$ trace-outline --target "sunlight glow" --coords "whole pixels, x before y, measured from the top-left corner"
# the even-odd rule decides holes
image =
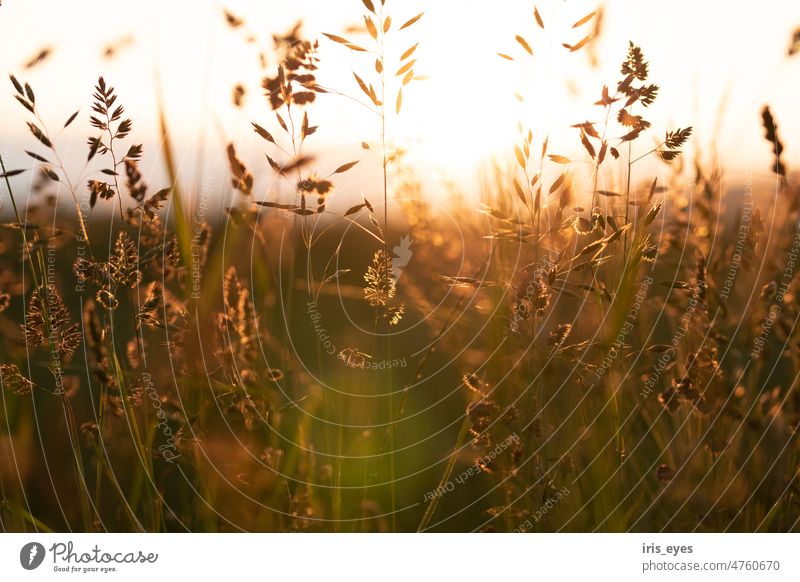
[[[784,90],[798,67],[798,59],[785,59],[793,12],[800,21],[800,4],[783,2],[780,22],[752,16],[760,8],[743,5],[729,15],[724,29],[692,30],[715,18],[716,7],[682,0],[653,19],[650,9],[630,0],[606,3],[601,33],[592,48],[598,64],[593,67],[584,51],[571,53],[561,44],[578,42],[592,23],[573,29],[573,23],[599,6],[597,2],[545,0],[537,6],[547,25],[543,31],[535,22],[530,1],[512,0],[499,7],[484,2],[444,0],[418,7],[408,3],[398,8],[398,19],[425,9],[425,16],[413,30],[400,32],[389,50],[401,51],[419,40],[417,74],[427,77],[405,92],[402,115],[387,120],[392,144],[408,147],[420,172],[445,173],[470,189],[478,167],[491,158],[509,160],[520,122],[539,141],[549,134],[553,149],[579,153],[571,125],[592,118],[601,86],[614,83],[629,38],[640,44],[651,63],[652,79],[663,87],[651,117],[695,125],[698,142],[707,147],[720,113],[719,95],[729,96],[717,143],[723,161],[734,166],[768,159],[756,121],[761,106],[769,101],[787,127],[800,122],[792,91]],[[271,114],[263,99],[256,47],[224,23],[223,8],[240,15],[269,52],[270,34],[289,29],[300,15],[306,15],[305,35],[320,38],[321,82],[346,95],[363,98],[350,72],[372,67],[371,57],[350,52],[322,37],[323,31],[363,38],[360,2],[305,0],[294,3],[291,10],[272,2],[220,1],[215,0],[163,2],[145,0],[128,14],[110,14],[99,0],[84,2],[80,24],[68,30],[60,26],[74,10],[67,4],[34,0],[4,4],[0,17],[0,35],[10,40],[0,57],[4,69],[18,73],[39,88],[43,110],[54,119],[65,117],[85,103],[99,72],[115,83],[136,123],[135,130],[145,143],[157,141],[157,70],[171,127],[180,143],[183,164],[194,165],[199,147],[210,168],[224,161],[224,142],[236,139],[251,160],[264,160],[251,131],[250,121],[270,122]],[[342,159],[361,154],[360,143],[376,140],[378,122],[351,99],[331,94],[320,99],[311,112],[320,128],[312,146]],[[22,65],[45,46],[53,49],[50,57],[28,72]],[[239,82],[247,89],[242,110],[231,104],[232,87]],[[26,130],[4,114],[0,126],[6,135],[19,135]],[[103,59],[104,46],[121,42],[114,59]],[[0,96],[3,111],[16,107],[8,90]],[[531,58],[515,40],[515,34],[526,38],[533,50]],[[84,137],[70,146],[78,160]],[[13,20],[15,29],[34,31],[22,38],[8,27]],[[697,16],[687,23],[678,22],[685,10]],[[705,59],[695,59],[699,44],[701,37]],[[514,62],[499,57],[497,53],[512,55]],[[681,43],[671,37],[680,28]],[[796,155],[789,144],[786,159]],[[731,43],[737,36],[748,42]],[[653,127],[659,134],[669,127]]]

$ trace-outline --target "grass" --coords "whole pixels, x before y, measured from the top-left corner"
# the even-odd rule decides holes
[[[404,12],[397,3],[363,0],[363,32],[323,35],[353,67],[353,85],[320,86],[318,42],[306,39],[300,26],[266,41],[231,11],[224,21],[260,50],[264,114],[251,125],[265,165],[248,168],[242,144],[224,143],[230,176],[226,220],[214,224],[193,213],[175,163],[168,118],[162,107],[159,122],[169,183],[158,189],[146,184],[139,166],[143,147],[115,89],[101,76],[93,91],[90,114],[76,113],[50,133],[46,100],[12,75],[10,88],[20,105],[20,125],[29,129],[31,168],[9,169],[0,158],[4,190],[14,212],[3,225],[0,290],[1,395],[0,521],[7,531],[797,531],[800,518],[797,433],[800,426],[797,261],[800,251],[800,190],[783,155],[782,134],[769,106],[761,113],[775,198],[750,190],[736,196],[723,187],[724,168],[703,163],[690,126],[655,135],[648,117],[660,90],[642,49],[631,41],[616,78],[597,88],[596,122],[575,120],[575,153],[553,151],[547,136],[521,126],[519,141],[484,179],[480,206],[454,195],[446,201],[450,218],[433,210],[391,132],[406,114],[402,99],[422,78],[415,34],[424,15]],[[358,101],[376,129],[362,144],[363,157],[341,165],[315,153],[316,103],[323,98]],[[524,67],[537,60],[537,34],[562,34],[535,9],[527,32],[499,62]],[[601,29],[599,11],[574,22],[563,51],[588,53]],[[62,164],[58,146],[64,132],[87,135],[86,166],[76,172]],[[378,171],[381,188],[355,199],[343,184],[347,172]],[[25,170],[36,171],[36,187],[21,197]],[[234,108],[251,97],[239,83],[232,91]],[[658,174],[639,179],[645,161],[658,163]],[[70,212],[46,199],[68,194]],[[340,198],[354,201],[345,211],[332,210]]]

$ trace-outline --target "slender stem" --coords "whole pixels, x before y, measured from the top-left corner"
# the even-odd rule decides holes
[[[108,149],[112,158],[113,180],[117,195],[118,205],[121,221],[124,227],[124,213],[121,198],[122,194],[119,186],[117,172],[118,163],[116,158],[116,154],[113,148],[114,134],[111,129],[111,120],[108,111],[106,113],[107,125],[107,129],[109,136],[109,140]],[[113,220],[112,222],[112,228],[113,226]]]
[[[87,491],[77,429],[70,401],[66,394],[62,391],[61,396],[66,418],[75,465],[79,504],[84,522],[85,531],[90,531],[91,526],[90,503]],[[18,224],[21,230],[24,247],[24,253],[27,257],[36,289],[42,290],[46,293],[49,286],[41,247],[39,241],[38,233],[34,232],[34,243],[40,264],[42,279],[42,285],[40,286],[32,256],[32,248],[28,246],[26,230],[27,226],[23,224],[7,174],[2,156],[0,156],[0,168],[3,174]],[[53,364],[53,373],[60,376],[61,372],[61,364],[60,359],[51,328],[50,304],[46,296],[42,304],[44,312],[44,324],[46,335],[48,339],[48,348],[50,359]]]
[[[24,252],[27,257],[31,271],[31,274],[34,280],[35,287],[39,289],[39,283],[29,246],[28,244],[26,231],[27,229],[26,223],[23,224],[10,183],[2,157],[0,155],[0,168],[2,171],[17,222],[20,229],[24,247]],[[34,231],[35,242],[38,242],[38,234]]]
[[[92,249],[85,220],[77,196],[76,189],[71,180],[64,164],[55,147],[50,148],[63,175],[74,204],[80,227],[83,238],[89,248],[90,256],[92,256]],[[53,141],[45,123],[37,111],[34,112],[35,116],[48,139],[52,144]]]
[[[662,142],[654,148],[632,160],[630,163],[631,166],[642,159],[659,150],[666,142]]]
[[[447,465],[437,487],[436,491],[441,491],[448,481],[457,461],[461,449],[469,432],[470,422],[469,416],[465,416]],[[440,496],[434,495],[429,504],[417,529],[417,532],[421,532],[426,529],[437,507]]]
[[[628,224],[629,220],[630,202],[631,171],[632,167],[631,155],[632,149],[632,142],[628,141],[628,152],[627,175],[625,198],[625,224]],[[629,229],[624,232],[623,251],[624,260],[627,264],[628,256],[628,233]]]
[[[386,127],[386,80],[385,73],[386,67],[382,65],[380,74],[381,90],[381,104],[380,108],[381,128],[382,160],[383,193],[384,205],[384,224],[383,241],[384,259],[388,264],[390,260],[389,247],[388,178],[388,161],[386,139],[387,134]],[[394,423],[390,427],[389,444],[390,498],[392,531],[397,531],[396,509],[397,505],[395,479],[396,475],[395,458],[394,452],[395,444]],[[387,368],[388,405],[390,422],[394,418],[393,387],[392,377],[393,373],[391,364]],[[386,358],[389,363],[392,359],[390,324],[386,318],[386,334],[385,338],[386,346]],[[383,61],[385,52],[384,50],[385,34],[382,23],[379,30],[381,30],[379,47],[381,61]],[[383,23],[383,11],[381,10],[380,18]],[[394,276],[390,272],[389,276]]]
[[[600,163],[596,159],[595,164],[595,168],[593,180],[592,201],[590,211],[590,216],[594,209],[596,202],[599,167]],[[605,141],[608,128],[608,124],[611,110],[611,104],[606,105],[606,116],[605,116],[603,132],[601,137],[601,141]]]

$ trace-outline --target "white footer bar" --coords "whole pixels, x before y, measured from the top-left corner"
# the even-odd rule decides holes
[[[257,580],[392,581],[415,582],[458,579],[473,580],[580,580],[624,582],[630,580],[800,580],[800,537],[793,534],[61,534],[1,534],[0,539],[0,580],[98,580],[129,581],[185,579],[188,574],[202,576],[197,580],[220,580],[219,576],[249,576]]]

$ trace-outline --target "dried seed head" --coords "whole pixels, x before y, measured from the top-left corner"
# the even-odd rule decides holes
[[[387,308],[385,317],[391,325],[397,325],[401,321],[403,316],[405,312],[405,308],[404,303],[396,306],[390,306]]]
[[[109,200],[114,197],[115,192],[109,184],[98,180],[91,180],[86,184],[90,193],[90,206],[94,207],[98,199]]]
[[[319,195],[324,202],[324,196],[330,193],[333,189],[333,183],[328,180],[320,179],[315,175],[311,175],[297,183],[297,190],[302,193],[306,194],[315,193]]]
[[[95,297],[96,301],[108,310],[111,311],[115,310],[118,306],[119,302],[113,292],[107,288],[102,288],[97,291]]]
[[[139,258],[135,243],[124,231],[120,231],[115,243],[113,252],[108,261],[108,273],[111,278],[117,284],[124,287],[134,287],[140,283],[142,275],[138,268],[138,264]]]
[[[227,347],[237,362],[243,363],[252,361],[258,354],[258,318],[255,314],[254,306],[248,289],[240,282],[235,267],[230,267],[226,273],[223,283],[223,297],[224,311],[218,315],[218,325],[224,336]]]
[[[18,396],[23,396],[28,394],[32,391],[33,383],[24,376],[22,374],[17,366],[12,364],[0,364],[0,378],[5,389]]]
[[[231,172],[233,176],[231,182],[234,188],[246,195],[251,195],[254,181],[254,176],[237,156],[234,144],[230,143],[227,148],[227,153]]]
[[[551,344],[557,347],[561,346],[567,338],[571,332],[572,328],[572,324],[567,323],[565,324],[560,324],[553,330],[549,333],[548,340]]]
[[[357,349],[348,347],[343,349],[339,352],[337,357],[349,367],[354,368],[363,368],[366,366],[367,362],[372,356],[366,353],[360,351]]]
[[[269,368],[266,372],[266,376],[270,381],[277,382],[284,378],[284,372],[277,368]]]
[[[596,227],[596,223],[582,217],[576,217],[573,223],[573,227],[576,233],[580,235],[587,235],[594,231]]]
[[[643,248],[642,253],[642,259],[647,262],[654,263],[658,255],[658,246],[650,244]]]
[[[126,176],[126,184],[131,196],[137,203],[141,203],[145,198],[147,191],[147,185],[143,182],[141,173],[138,168],[138,163],[133,159],[127,158],[124,160]]]
[[[364,295],[366,299],[372,307],[387,306],[389,302],[396,294],[396,282],[392,275],[391,260],[384,252],[382,248],[374,253],[372,264],[364,275],[364,279],[367,284],[364,290]]]
[[[25,334],[27,344],[31,347],[42,345],[51,346],[57,354],[68,357],[72,355],[82,340],[78,324],[70,322],[69,314],[55,286],[51,286],[46,289],[38,288],[33,292],[29,301],[25,324],[22,327]]]
[[[462,377],[464,383],[468,388],[474,392],[484,395],[487,393],[489,386],[481,379],[477,375],[473,373],[465,374]]]
[[[234,86],[232,95],[232,99],[234,106],[238,108],[242,107],[246,93],[245,87],[240,83],[239,83]]]

